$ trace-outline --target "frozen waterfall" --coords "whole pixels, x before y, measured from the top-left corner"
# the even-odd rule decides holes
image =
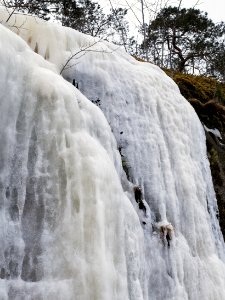
[[[206,152],[204,130],[193,109],[181,95],[176,85],[162,70],[151,64],[138,62],[116,46],[60,26],[46,23],[36,19],[17,15],[11,17],[6,27],[0,26],[0,109],[1,113],[0,126],[0,223],[0,299],[15,300],[31,299],[66,300],[220,300],[225,299],[225,247],[216,217],[217,207]],[[0,17],[3,24],[7,18],[7,13],[1,10]],[[72,86],[74,81],[79,90]]]

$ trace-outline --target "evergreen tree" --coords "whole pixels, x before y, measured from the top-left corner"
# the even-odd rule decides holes
[[[110,21],[110,17],[106,16],[103,12],[99,4],[96,3],[89,0],[69,1],[64,0],[62,3],[62,25],[70,27],[84,33],[89,34],[93,36],[97,36],[101,35],[105,31],[106,31]]]
[[[215,50],[212,56],[209,57],[207,61],[207,73],[212,76],[217,78],[222,81],[225,82],[225,43],[224,41],[220,43]]]
[[[45,1],[43,0],[4,0],[6,7],[14,9],[23,13],[32,14],[30,15],[35,15],[45,20],[49,20],[52,13],[54,13],[58,10],[59,6],[58,1],[54,0]]]
[[[221,42],[221,37],[224,33],[224,27],[223,23],[216,25],[208,18],[207,13],[204,13],[199,10],[191,8],[188,9],[170,6],[162,9],[151,23],[148,28],[147,46],[153,62],[163,67],[174,69],[181,72],[188,71],[194,72],[198,69],[199,71],[206,70],[206,65],[215,52]]]
[[[66,26],[70,27],[84,33],[91,35],[95,37],[101,37],[108,38],[120,44],[124,44],[124,38],[127,42],[128,27],[128,23],[124,20],[127,13],[126,9],[119,8],[111,11],[107,16],[99,4],[90,0],[78,0],[73,2],[69,1],[63,1],[62,14],[62,24]]]
[[[5,0],[7,7],[16,9],[24,13],[33,14],[45,20],[53,18],[61,22],[63,26],[70,27],[84,33],[97,37],[101,37],[105,38],[110,37],[110,40],[124,45],[127,43],[128,27],[128,23],[124,20],[128,10],[120,8],[113,10],[107,15],[103,12],[103,10],[99,4],[93,1],[89,0],[18,0]]]

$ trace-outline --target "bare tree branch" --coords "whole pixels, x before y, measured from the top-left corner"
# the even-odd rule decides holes
[[[113,6],[111,0],[109,0],[111,7],[112,11],[114,14],[114,15],[116,18],[121,27],[121,29],[123,44],[124,48],[127,53],[126,43],[126,39],[124,35],[124,30],[123,26],[121,26],[121,23],[119,19],[118,19]]]
[[[139,19],[131,6],[128,2],[127,0],[125,0],[125,1],[129,8],[132,12],[139,23],[141,25],[142,25],[141,21]]]
[[[17,8],[14,8],[11,13],[10,12],[8,19],[7,17],[6,23],[9,21],[11,17],[14,13],[16,9]]]
[[[73,64],[69,66],[68,66],[70,62],[74,59],[78,59],[85,55],[87,52],[104,53],[109,53],[109,54],[114,52],[121,47],[118,47],[115,49],[111,51],[107,51],[103,49],[99,50],[91,49],[89,49],[98,43],[102,42],[101,41],[101,39],[97,41],[96,41],[93,43],[84,48],[82,48],[77,52],[73,54],[71,51],[71,56],[69,57],[64,65],[61,70],[60,73],[61,74],[66,70],[70,68],[76,64]],[[78,55],[81,54],[80,56]]]

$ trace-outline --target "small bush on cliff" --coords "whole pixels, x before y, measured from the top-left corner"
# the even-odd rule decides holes
[[[185,74],[178,72],[174,72],[170,70],[164,70],[167,74],[169,76],[176,82],[180,90],[182,95],[188,100],[193,98],[197,99],[203,103],[205,103],[213,99],[223,104],[225,104],[225,83],[220,82],[215,79],[208,77],[200,76]]]

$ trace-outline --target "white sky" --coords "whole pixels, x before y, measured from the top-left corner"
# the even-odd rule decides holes
[[[194,0],[182,0],[182,6],[187,8],[192,7],[198,2],[196,8],[208,13],[208,17],[215,22],[225,21],[225,0],[198,0],[200,1]],[[132,7],[134,13],[132,13],[130,9],[129,17],[129,21],[137,25],[138,23],[137,19],[134,14],[135,13],[138,18],[141,19],[141,6],[139,0],[111,0],[114,8],[119,7],[117,6],[124,7],[128,7],[128,6]],[[164,3],[168,2],[169,5],[173,6],[177,6],[180,0],[144,0],[150,10],[156,8],[156,6],[150,4],[156,2],[161,3],[162,7],[164,6]],[[96,0],[103,8],[110,7],[110,0],[100,0]],[[145,16],[147,22],[149,13],[145,10],[146,11]]]
[[[225,0],[200,0],[198,5],[197,8],[208,13],[208,17],[214,21],[215,22],[225,21]],[[183,7],[191,7],[197,1],[189,0],[183,0]]]

